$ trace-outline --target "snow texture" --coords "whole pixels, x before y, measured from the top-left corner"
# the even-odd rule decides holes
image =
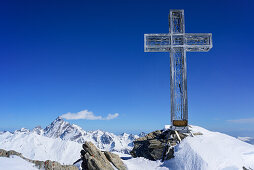
[[[0,149],[10,150],[14,150],[21,153],[24,157],[29,158],[35,160],[39,160],[44,161],[48,160],[57,161],[63,164],[71,164],[76,161],[79,157],[80,150],[82,149],[82,145],[76,142],[70,141],[65,141],[59,138],[54,139],[32,133],[19,133],[13,134],[9,133],[5,133],[1,135],[0,136]]]
[[[217,132],[212,132],[197,126],[193,126],[193,131],[200,132],[204,134],[193,137],[188,137],[182,141],[180,145],[176,146],[175,158],[166,162],[165,161],[165,165],[171,169],[198,170],[204,170],[202,169],[211,170],[234,170],[243,169],[243,166],[247,168],[254,168],[254,146],[247,143],[241,141],[233,137]]]
[[[132,141],[137,137],[125,133],[119,136],[106,132],[99,131],[89,132],[84,131],[79,127],[75,125],[71,125],[72,127],[62,121],[62,123],[58,122],[59,126],[53,125],[42,131],[40,127],[36,130],[30,131],[24,128],[13,133],[7,132],[0,133],[0,149],[20,151],[25,157],[32,159],[42,160],[44,161],[49,159],[53,161],[57,161],[63,164],[71,164],[79,158],[81,148],[82,144],[75,140],[71,141],[71,139],[78,139],[89,140],[95,143],[98,148],[104,148],[104,150],[111,150],[114,148],[116,154],[118,154],[123,160],[129,170],[168,170],[166,169],[183,170],[234,170],[243,169],[243,167],[254,169],[254,145],[249,144],[238,139],[218,132],[212,132],[197,126],[192,126],[193,132],[200,132],[204,135],[198,135],[194,137],[186,137],[181,143],[175,147],[175,158],[164,162],[158,161],[151,161],[144,158],[133,158],[128,154],[120,153],[128,144],[128,148],[132,148]],[[11,159],[5,158],[1,158],[0,163],[0,167],[6,166]],[[83,134],[79,137],[75,137],[77,131]],[[21,164],[19,161],[14,160],[15,164]],[[116,144],[112,148],[112,143]],[[16,168],[8,168],[14,170]]]
[[[38,168],[36,168],[34,164],[28,162],[17,156],[11,156],[10,158],[2,157],[0,157],[0,169],[3,170],[38,170]]]

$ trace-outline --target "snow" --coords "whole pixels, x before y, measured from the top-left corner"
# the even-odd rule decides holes
[[[215,170],[213,169],[221,170],[232,169],[230,170],[240,169],[244,166],[247,168],[254,168],[254,146],[247,143],[241,141],[233,137],[217,132],[212,132],[197,126],[193,126],[193,131],[200,132],[204,134],[193,137],[188,137],[182,141],[180,145],[176,146],[175,151],[175,158],[166,162],[165,165],[171,169],[199,170],[205,169],[208,170]]]
[[[132,142],[137,136],[124,133],[118,136],[108,132],[99,131],[88,132],[84,131],[79,127],[74,125],[71,129],[75,131],[77,130],[83,133],[81,138],[94,142],[97,147],[104,150],[115,150],[115,153],[119,155],[129,170],[138,170],[142,169],[153,170],[166,170],[170,169],[179,170],[230,170],[242,169],[243,166],[250,169],[250,168],[254,169],[254,145],[242,141],[236,138],[217,132],[213,132],[197,126],[192,126],[192,132],[200,132],[204,135],[198,135],[194,137],[186,137],[181,143],[175,147],[175,158],[164,162],[158,161],[151,161],[144,158],[133,158],[128,154],[124,154],[116,151],[120,151],[128,145],[130,149]],[[19,130],[14,133],[6,132],[0,133],[0,149],[10,150],[14,150],[21,153],[27,158],[45,161],[46,160],[58,161],[63,164],[71,164],[79,158],[82,144],[77,142],[53,136],[49,137],[41,134],[42,131],[39,127],[38,130],[33,131],[29,131],[25,129]],[[9,158],[0,158],[0,167],[7,166],[11,159]],[[21,160],[15,157],[15,165],[20,164]],[[58,135],[68,132],[64,130],[66,132],[61,133],[52,131],[49,133]],[[71,134],[77,134],[75,133],[68,133],[68,137],[72,138]],[[59,130],[64,128],[55,128]],[[39,132],[40,136],[35,132]],[[12,170],[16,168],[8,168]]]
[[[89,141],[93,143],[100,149],[110,151],[116,151],[124,153],[129,153],[129,152],[132,148],[133,140],[136,139],[141,136],[136,135],[128,134],[125,133],[121,135],[116,135],[112,133],[106,132],[100,130],[90,131],[86,131],[77,125],[64,121],[64,119],[60,117],[59,117],[55,120],[48,126],[43,130],[44,129],[36,129],[32,130],[38,134],[52,138],[60,138],[64,140],[70,141],[74,141],[82,144],[86,141]],[[143,132],[142,134],[139,135],[143,135]]]
[[[39,160],[44,161],[48,160],[57,161],[63,164],[71,164],[77,160],[78,158],[79,160],[80,150],[82,149],[82,145],[76,142],[70,141],[65,141],[59,138],[55,139],[42,136],[32,133],[25,133],[13,134],[9,133],[8,135],[4,134],[0,136],[0,149],[10,150],[14,150],[21,153],[24,157],[29,158],[35,160]]]
[[[169,170],[169,168],[161,166],[164,164],[160,161],[151,161],[144,158],[134,158],[132,159],[122,161],[127,165],[128,170]]]
[[[2,157],[0,157],[0,170],[8,170],[6,169],[13,170],[38,170],[38,168],[36,168],[34,164],[28,162],[17,156],[11,156],[10,158]]]
[[[254,138],[250,137],[238,137],[239,140],[249,143],[254,145]]]

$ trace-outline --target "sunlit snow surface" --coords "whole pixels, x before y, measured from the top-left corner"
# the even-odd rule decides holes
[[[245,166],[247,168],[254,168],[254,146],[222,133],[214,132],[209,131],[200,127],[193,126],[193,132],[201,132],[204,134],[197,136],[193,137],[189,137],[182,141],[182,143],[176,147],[175,154],[175,158],[166,162],[165,165],[171,169],[175,169],[196,170],[200,169],[215,170],[215,169],[222,170],[227,170],[244,169],[241,167]]]
[[[19,157],[15,156],[11,156],[10,158],[2,157],[0,157],[0,170],[37,170],[39,169],[35,167],[34,164],[28,162],[24,160]]]
[[[57,161],[63,164],[71,164],[81,157],[78,156],[80,155],[80,151],[82,148],[82,144],[80,144],[76,142],[70,141],[66,141],[59,138],[53,139],[55,138],[50,138],[32,133],[18,133],[14,134],[8,133],[9,134],[4,134],[0,135],[0,149],[10,150],[14,150],[18,152],[22,153],[23,156],[34,160],[39,160],[44,161],[48,160]]]
[[[185,138],[175,149],[175,158],[165,162],[156,161],[152,161],[142,158],[133,158],[129,155],[115,152],[122,158],[129,170],[164,170],[168,169],[172,170],[231,170],[242,169],[242,167],[250,168],[254,169],[254,146],[230,136],[216,132],[212,132],[197,126],[193,126],[193,132],[201,132],[203,135]],[[32,133],[14,135],[6,132],[7,133],[0,134],[0,148],[8,150],[12,149],[22,153],[25,156],[32,159],[44,160],[49,159],[61,162],[67,164],[72,164],[75,159],[79,158],[79,152],[81,148],[81,144],[73,141],[64,141],[60,139],[54,139]],[[0,168],[3,164],[0,160]],[[16,161],[12,162],[16,164]]]

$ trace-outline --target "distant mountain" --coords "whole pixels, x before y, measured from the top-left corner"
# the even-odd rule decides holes
[[[254,146],[254,138],[250,137],[238,137],[239,140],[246,142],[250,144],[253,144]]]
[[[210,131],[198,126],[192,126],[191,129],[194,134],[201,134],[203,135],[188,136],[177,145],[175,147],[174,158],[165,162],[157,161],[151,161],[141,157],[137,158],[133,158],[129,155],[116,152],[119,156],[124,157],[123,161],[129,170],[173,170],[219,170],[254,169],[254,146],[222,133]],[[137,137],[137,135],[131,135],[124,133],[118,136],[107,132],[99,131],[87,132],[76,127],[76,125],[71,125],[58,118],[46,128],[37,127],[31,131],[25,128],[18,130],[13,133],[7,132],[0,132],[0,149],[10,150],[14,150],[21,153],[26,157],[30,159],[46,161],[45,160],[59,161],[62,164],[71,164],[75,161],[80,158],[80,151],[82,147],[81,143],[71,141],[68,137],[69,135],[73,139],[82,140],[88,139],[93,140],[96,146],[123,151],[131,147],[132,143],[131,141]],[[29,165],[21,162],[14,158],[0,158],[0,169],[23,169],[27,170]],[[81,136],[76,138],[71,135],[76,133],[80,129]],[[121,146],[124,148],[117,148]],[[13,168],[14,166],[18,168]]]
[[[36,127],[31,131],[28,129],[23,128],[19,130],[17,130],[12,134],[16,135],[21,134],[25,135],[26,134],[28,135],[32,133],[54,139],[59,138],[65,141],[72,141],[83,144],[86,141],[90,141],[94,143],[99,149],[110,151],[115,151],[123,153],[129,153],[133,146],[133,141],[136,139],[145,135],[145,133],[141,133],[140,135],[136,135],[124,133],[120,135],[116,135],[112,133],[106,132],[100,130],[92,131],[86,131],[77,125],[73,124],[71,124],[60,117],[57,117],[53,122],[44,129],[43,129],[39,126]],[[2,134],[5,133],[12,133],[10,132],[1,132]]]

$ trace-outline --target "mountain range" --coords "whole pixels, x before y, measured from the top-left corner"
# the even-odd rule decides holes
[[[12,133],[7,131],[5,132],[0,132],[0,149],[13,150],[22,153],[22,155],[30,159],[44,161],[48,160],[57,161],[62,164],[71,164],[80,158],[80,152],[83,140],[90,140],[98,147],[104,150],[112,150],[121,157],[128,170],[142,170],[146,169],[153,170],[167,170],[171,169],[180,170],[212,170],[216,169],[221,170],[232,169],[254,169],[254,146],[229,135],[217,132],[213,132],[197,126],[191,126],[191,131],[195,134],[200,134],[193,136],[188,136],[177,145],[175,147],[174,158],[164,162],[160,161],[151,161],[142,157],[136,158],[131,157],[131,155],[122,153],[124,152],[128,152],[132,145],[132,140],[138,137],[138,135],[131,135],[127,134],[115,135],[111,133],[97,130],[89,132],[83,130],[76,125],[72,125],[60,118],[58,118],[44,129],[37,127],[32,130],[30,130],[23,128]],[[22,162],[15,158],[0,158],[0,168],[11,169],[28,169],[28,163]]]
[[[136,139],[145,135],[145,133],[141,133],[138,135],[123,133],[120,135],[116,135],[112,133],[99,130],[91,131],[86,131],[77,125],[73,124],[71,124],[60,117],[57,117],[54,121],[45,128],[44,129],[39,126],[38,126],[31,130],[24,128],[22,128],[19,130],[14,131],[14,133],[8,132],[0,132],[0,134],[9,133],[17,136],[19,134],[26,134],[28,135],[35,134],[46,137],[55,139],[59,138],[62,140],[67,141],[71,141],[76,142],[81,144],[85,142],[86,141],[90,141],[96,145],[99,149],[110,151],[115,151],[128,154],[132,148],[133,146],[133,141]]]

